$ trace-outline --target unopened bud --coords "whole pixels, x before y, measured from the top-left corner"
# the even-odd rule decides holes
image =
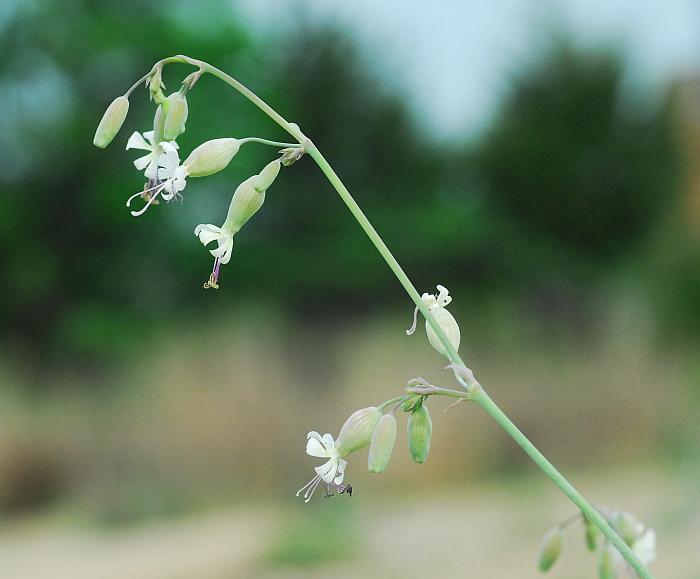
[[[597,540],[600,533],[599,529],[587,518],[584,517],[585,533],[585,539],[586,545],[589,551],[594,552],[597,546]]]
[[[610,546],[607,546],[601,550],[598,569],[599,573],[599,579],[616,579],[614,554]]]
[[[156,109],[154,117],[153,127],[154,133],[154,142],[159,143],[164,140],[164,127],[165,121],[167,114],[167,108],[164,110],[163,105],[159,104]],[[167,106],[167,100],[163,104]]]
[[[343,425],[336,441],[336,446],[341,456],[346,456],[368,445],[377,424],[383,413],[377,407],[368,407],[356,411],[350,415]]]
[[[163,136],[164,140],[169,141],[175,140],[179,135],[185,131],[185,126],[188,115],[188,106],[186,97],[179,92],[169,95],[167,99],[169,104],[167,108],[167,113],[165,118]]]
[[[430,312],[438,323],[456,352],[459,348],[460,340],[460,329],[455,319],[447,309],[443,308],[436,308]],[[437,335],[430,323],[426,320],[426,330],[429,341],[433,348],[441,354],[447,357],[447,353],[443,344]]]
[[[415,409],[417,405],[422,404],[425,397],[419,394],[410,397],[405,400],[402,404],[402,410],[405,412],[411,412]]]
[[[109,145],[121,128],[127,115],[129,107],[129,101],[127,97],[123,95],[113,100],[106,110],[97,128],[93,141],[94,145],[100,148],[105,148]]]
[[[152,99],[154,96],[161,95],[162,97],[162,90],[165,86],[162,80],[162,71],[159,67],[151,75],[148,80],[148,87]]]
[[[397,433],[397,423],[393,414],[385,414],[379,420],[371,438],[368,457],[368,471],[375,473],[382,473],[386,469],[392,454],[395,444]]]
[[[267,164],[258,175],[255,181],[255,189],[260,192],[266,191],[272,184],[279,173],[280,172],[281,164],[278,159]]]
[[[539,561],[539,569],[544,572],[548,571],[554,564],[560,555],[564,547],[565,537],[563,530],[559,527],[555,527],[548,531],[543,540],[540,552]]]
[[[207,141],[194,149],[183,164],[187,169],[188,175],[192,177],[201,177],[213,174],[225,168],[240,149],[240,140],[233,138],[221,138]]]
[[[412,412],[408,420],[408,437],[409,449],[413,460],[417,463],[421,464],[425,462],[429,453],[432,431],[432,422],[426,406],[421,403]]]
[[[243,226],[260,208],[264,202],[265,198],[265,191],[258,191],[255,186],[257,175],[249,178],[241,183],[236,189],[232,198],[224,227],[236,233],[240,230]]]

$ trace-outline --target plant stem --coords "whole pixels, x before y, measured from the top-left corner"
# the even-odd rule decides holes
[[[199,67],[201,71],[210,73],[228,84],[252,102],[295,138],[303,145],[307,154],[312,157],[332,185],[406,291],[433,329],[444,346],[448,358],[454,364],[466,367],[466,365],[422,300],[420,295],[400,265],[331,166],[321,153],[301,132],[297,126],[288,122],[278,113],[249,89],[232,77],[205,62],[180,55],[159,62],[183,62]],[[482,388],[474,388],[469,398],[481,406],[497,423],[526,453],[536,464],[604,535],[617,549],[641,579],[653,579],[653,576],[622,539],[597,511],[546,458],[497,405]]]
[[[247,137],[240,140],[241,145],[245,143],[252,142],[260,144],[269,145],[269,146],[286,148],[299,147],[299,143],[287,143],[275,141],[270,140],[256,137]]]

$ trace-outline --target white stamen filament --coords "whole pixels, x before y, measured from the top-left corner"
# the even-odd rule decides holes
[[[141,197],[145,194],[156,190],[149,198],[145,206],[140,211],[131,211],[132,216],[136,217],[142,215],[155,200],[160,193],[165,189],[167,185],[173,181],[172,177],[148,189],[146,189],[131,196],[126,202],[126,206],[129,207],[132,201],[137,197]]]
[[[297,492],[295,496],[299,496],[303,491],[307,491],[304,494],[305,503],[308,503],[315,491],[318,487],[322,479],[320,475],[317,475],[312,479]]]
[[[417,306],[414,311],[413,323],[410,329],[406,330],[406,334],[408,335],[412,335],[415,331],[417,326],[417,317],[419,309]]]

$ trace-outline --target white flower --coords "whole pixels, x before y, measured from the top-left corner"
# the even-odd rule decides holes
[[[305,502],[309,501],[321,482],[328,484],[332,482],[338,486],[342,483],[347,462],[341,458],[338,450],[335,446],[334,440],[331,434],[327,433],[322,436],[317,432],[312,431],[307,434],[307,441],[306,452],[311,456],[328,459],[324,464],[315,468],[316,475],[295,494],[299,496],[303,491]]]
[[[656,559],[656,535],[654,530],[648,528],[643,533],[634,543],[632,549],[642,563],[646,565],[652,562]]]
[[[167,201],[171,200],[174,196],[184,189],[186,185],[187,170],[185,166],[180,165],[180,161],[176,145],[169,142],[163,142],[160,144],[164,151],[159,158],[158,163],[159,167],[157,172],[158,180],[162,182],[164,192],[161,196]]]
[[[444,308],[451,303],[452,299],[449,295],[449,291],[443,285],[437,285],[438,295],[425,293],[420,297],[442,329],[455,351],[458,350],[460,342],[460,332],[458,324],[450,312]],[[430,344],[441,354],[447,356],[447,353],[443,344],[426,318],[426,331]],[[417,306],[414,312],[413,326],[406,332],[409,336],[414,333],[417,325],[417,315],[419,310]]]
[[[170,201],[184,189],[186,185],[187,169],[184,165],[180,165],[176,142],[161,142],[156,146],[162,151],[158,159],[156,172],[154,177],[149,177],[148,188],[131,196],[127,201],[126,206],[129,207],[134,198],[141,197],[147,200],[146,205],[140,210],[131,212],[133,216],[141,216],[152,204],[157,203],[157,198],[160,194],[165,201]],[[156,147],[153,147],[153,155],[156,151]],[[137,160],[141,161],[150,155]],[[151,168],[150,163],[147,172]]]
[[[154,131],[148,131],[142,134],[135,131],[128,140],[125,150],[136,149],[149,151],[149,153],[135,160],[133,165],[140,171],[145,169],[145,176],[149,179],[155,180],[157,176],[160,156],[164,153],[160,143],[154,143]],[[174,141],[170,144],[175,148],[179,147]]]
[[[221,264],[227,264],[231,257],[233,246],[233,233],[226,228],[220,227],[210,224],[199,224],[194,231],[195,235],[198,236],[202,244],[206,246],[213,241],[217,241],[217,248],[209,250],[211,254],[220,261]]]

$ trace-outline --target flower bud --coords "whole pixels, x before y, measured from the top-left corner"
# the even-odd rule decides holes
[[[427,407],[423,404],[419,404],[413,411],[409,417],[408,422],[408,437],[409,449],[413,460],[421,465],[426,461],[430,447],[432,431],[432,422]]]
[[[392,454],[395,444],[397,433],[397,423],[393,414],[385,414],[379,420],[371,438],[368,457],[368,471],[375,473],[382,473],[386,469]]]
[[[213,174],[225,168],[240,149],[240,140],[233,138],[221,138],[207,141],[194,149],[183,164],[187,169],[188,175],[192,177],[201,177]]]
[[[94,145],[100,148],[105,148],[109,145],[120,129],[123,124],[128,112],[129,106],[129,102],[127,97],[123,95],[114,99],[105,112],[97,128],[93,141]]]
[[[455,319],[449,311],[442,307],[431,310],[431,313],[438,323],[455,350],[458,350],[460,342],[460,329]],[[429,341],[433,348],[441,354],[447,357],[447,353],[443,344],[430,324],[426,319],[426,330]]]
[[[615,579],[616,575],[615,570],[615,563],[614,554],[611,546],[607,546],[601,550],[598,569],[599,573],[599,579]]]
[[[240,230],[243,226],[260,208],[264,202],[265,198],[265,191],[258,191],[255,186],[258,175],[255,175],[242,182],[236,189],[232,198],[224,227],[236,233]]]
[[[188,115],[188,106],[186,97],[178,91],[167,97],[169,104],[165,118],[163,136],[164,140],[169,141],[175,140],[179,135],[185,131],[185,125]]]
[[[554,564],[560,555],[563,549],[565,538],[563,530],[559,527],[554,527],[548,531],[543,540],[540,552],[539,561],[539,569],[543,572],[548,571]]]
[[[154,139],[154,143],[159,143],[164,140],[163,136],[164,130],[164,124],[166,116],[162,105],[158,105],[155,112],[154,117],[153,125]]]
[[[402,405],[402,410],[405,412],[411,412],[415,409],[417,405],[422,404],[424,399],[424,395],[416,394],[403,401]]]
[[[594,552],[597,546],[597,540],[600,532],[598,529],[588,518],[584,517],[585,533],[585,539],[586,545],[589,551]]]
[[[377,407],[369,407],[355,411],[344,423],[336,440],[336,447],[341,456],[346,456],[368,445],[376,426],[383,413]]]
[[[272,184],[279,173],[280,172],[281,164],[278,159],[267,164],[257,176],[255,183],[255,189],[260,192],[266,191]]]

